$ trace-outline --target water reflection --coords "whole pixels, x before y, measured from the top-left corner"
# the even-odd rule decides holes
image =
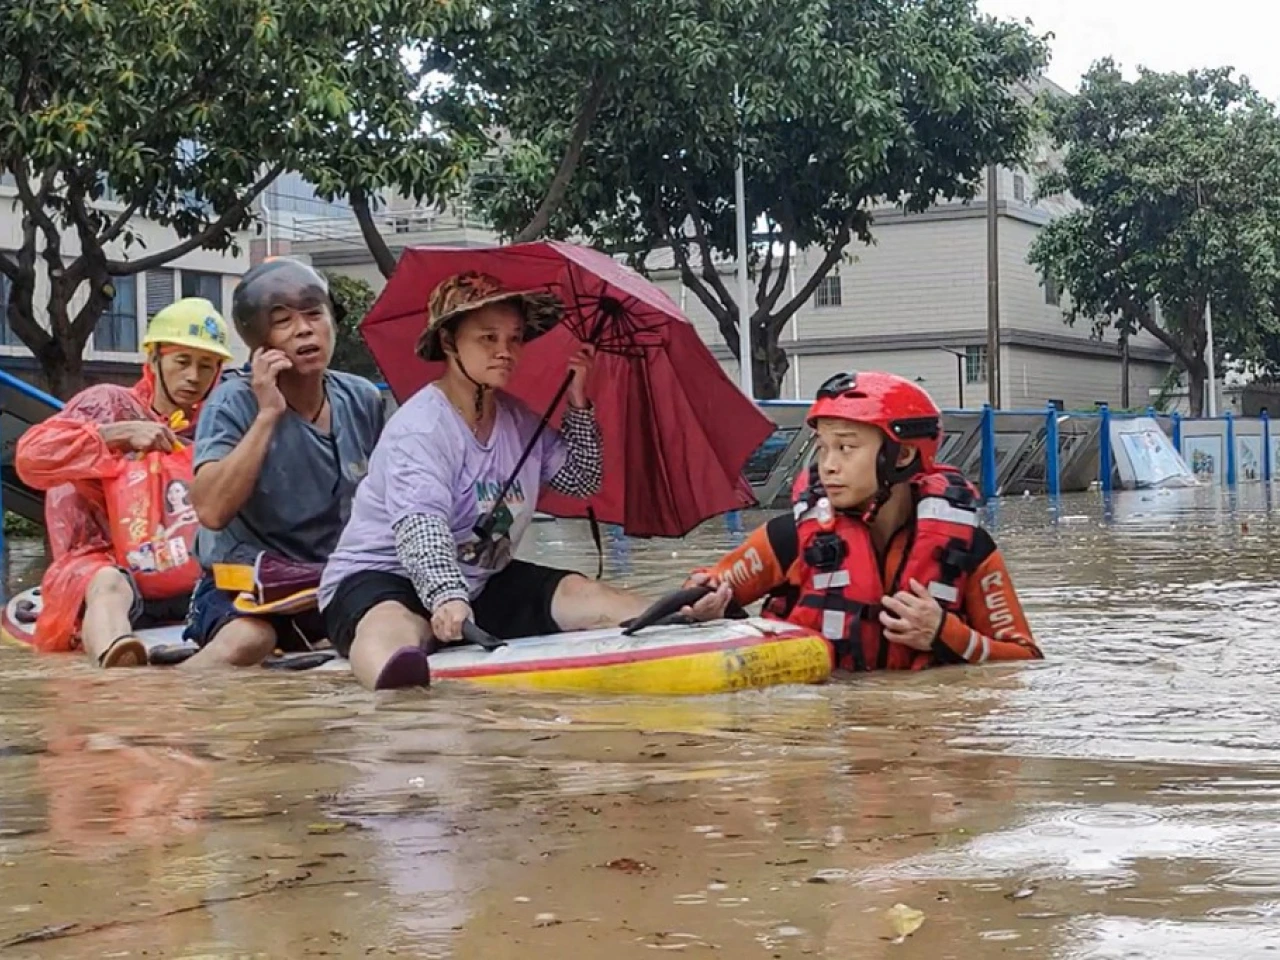
[[[1280,675],[1271,652],[1280,610],[1271,492],[1255,485],[1230,496],[1208,489],[1062,497],[1058,505],[1017,499],[986,508],[1048,660],[682,701],[531,696],[457,688],[373,699],[339,676],[254,674],[196,680],[158,671],[111,677],[70,659],[42,660],[0,649],[0,944],[37,933],[50,938],[0,948],[12,956],[423,957],[650,957],[653,950],[732,957],[1260,957],[1280,947],[1280,751],[1275,736]],[[658,593],[764,519],[748,513],[682,541],[629,541],[607,532],[607,576]],[[594,573],[595,548],[584,524],[537,524],[527,555]],[[884,911],[898,902],[925,912],[924,926],[896,945]],[[30,550],[10,570],[27,583],[39,574]]]

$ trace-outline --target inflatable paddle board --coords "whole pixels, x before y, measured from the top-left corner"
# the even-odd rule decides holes
[[[455,681],[508,689],[664,696],[717,694],[779,685],[820,683],[828,679],[834,666],[831,644],[814,632],[761,617],[687,625],[651,626],[630,637],[617,628],[516,639],[490,652],[475,644],[451,645],[429,655],[432,683]],[[11,598],[0,616],[0,639],[29,647],[40,602],[38,587]],[[327,660],[312,653],[279,655],[266,664],[275,668],[349,672],[348,662],[334,655]],[[181,638],[182,624],[136,631],[139,638],[150,648],[196,647]]]

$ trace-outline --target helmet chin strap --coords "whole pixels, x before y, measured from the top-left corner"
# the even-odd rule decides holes
[[[882,445],[878,454],[876,467],[878,487],[876,494],[868,501],[868,505],[862,516],[864,523],[871,524],[890,497],[894,486],[907,481],[921,471],[919,451],[905,466],[898,466],[898,460],[903,446],[896,441],[886,440]]]
[[[183,409],[181,404],[174,398],[168,387],[160,360],[161,354],[158,348],[153,355],[155,362],[154,372],[156,382],[169,404],[179,410]],[[215,375],[207,389],[198,402],[203,403],[217,385],[219,377]]]

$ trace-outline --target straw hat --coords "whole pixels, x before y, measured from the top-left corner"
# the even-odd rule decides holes
[[[440,333],[467,313],[495,303],[513,303],[521,312],[525,322],[524,339],[528,343],[552,329],[563,317],[564,309],[558,297],[543,291],[516,291],[505,289],[496,277],[476,271],[470,271],[451,276],[440,282],[430,295],[427,326],[419,338],[416,348],[418,356],[427,361],[440,361],[445,358]]]

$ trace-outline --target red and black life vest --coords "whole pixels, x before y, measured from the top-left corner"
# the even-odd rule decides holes
[[[807,484],[799,488],[794,507],[799,544],[798,579],[790,596],[766,605],[765,613],[820,632],[835,645],[838,669],[861,671],[876,669],[920,669],[930,665],[934,655],[885,640],[879,619],[881,597],[895,592],[914,579],[925,585],[945,611],[960,613],[967,579],[977,564],[973,543],[978,527],[977,492],[960,471],[942,465],[909,481],[915,501],[915,521],[909,531],[904,559],[890,581],[885,584],[868,525],[861,518],[833,509],[820,486]]]

